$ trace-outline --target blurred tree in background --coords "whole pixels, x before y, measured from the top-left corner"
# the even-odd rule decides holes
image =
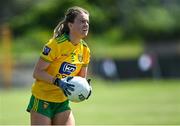
[[[108,47],[113,46],[117,47],[117,45],[135,45],[142,45],[143,42],[149,40],[155,40],[170,39],[174,38],[178,39],[180,31],[180,1],[178,0],[106,0],[102,2],[101,0],[92,0],[94,1],[86,0],[77,1],[73,0],[9,0],[1,1],[0,8],[1,6],[0,19],[1,24],[8,24],[12,30],[14,36],[13,43],[14,44],[13,48],[15,52],[23,52],[25,47],[27,51],[35,52],[40,50],[43,44],[52,36],[53,30],[58,23],[63,17],[64,13],[66,9],[72,6],[80,6],[85,8],[89,11],[91,15],[90,20],[90,34],[88,38],[91,42],[90,43],[98,47],[103,43],[104,47],[106,44]],[[141,48],[135,48],[138,50]],[[27,44],[29,45],[27,48]]]

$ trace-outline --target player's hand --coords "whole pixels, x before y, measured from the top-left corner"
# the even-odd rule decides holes
[[[90,96],[92,92],[91,81],[91,79],[87,79],[87,81],[91,88],[90,92],[86,99],[88,99]]]
[[[88,84],[91,85],[91,79],[87,79]]]
[[[75,85],[71,84],[67,83],[69,82],[64,81],[60,80],[62,79],[56,78],[54,82],[54,86],[55,85],[59,87],[63,90],[65,95],[68,96],[66,95],[71,95],[70,91],[74,91],[74,89]]]

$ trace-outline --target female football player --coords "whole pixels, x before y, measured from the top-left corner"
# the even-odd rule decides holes
[[[69,106],[69,102],[67,99],[66,94],[70,94],[70,92],[74,90],[74,85],[68,83],[61,80],[63,78],[69,76],[80,76],[86,78],[87,75],[88,65],[90,58],[90,51],[87,45],[83,39],[87,36],[89,28],[89,15],[88,11],[80,7],[75,6],[68,9],[63,20],[58,24],[54,30],[53,37],[49,41],[44,47],[39,59],[35,67],[33,75],[35,81],[32,87],[32,95],[28,106],[26,111],[30,112],[31,118],[31,125],[75,125],[75,121],[70,107]]]

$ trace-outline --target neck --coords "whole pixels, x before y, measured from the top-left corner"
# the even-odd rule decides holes
[[[75,36],[74,36],[71,34],[69,35],[71,43],[74,45],[76,45],[80,42],[81,38],[79,38]]]

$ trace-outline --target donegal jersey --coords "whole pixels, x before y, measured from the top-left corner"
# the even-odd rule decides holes
[[[82,39],[77,45],[73,45],[70,41],[68,35],[64,34],[57,38],[50,39],[49,42],[45,45],[43,50],[40,56],[44,61],[50,62],[50,64],[46,70],[46,72],[55,77],[62,78],[66,77],[67,76],[76,76],[80,71],[81,67],[86,66],[88,65],[90,58],[90,51],[86,44]],[[58,87],[52,84],[39,80],[36,79],[32,87],[32,94],[36,97],[40,99],[52,102],[62,102],[66,100],[67,100],[67,98],[64,94],[62,90]]]

